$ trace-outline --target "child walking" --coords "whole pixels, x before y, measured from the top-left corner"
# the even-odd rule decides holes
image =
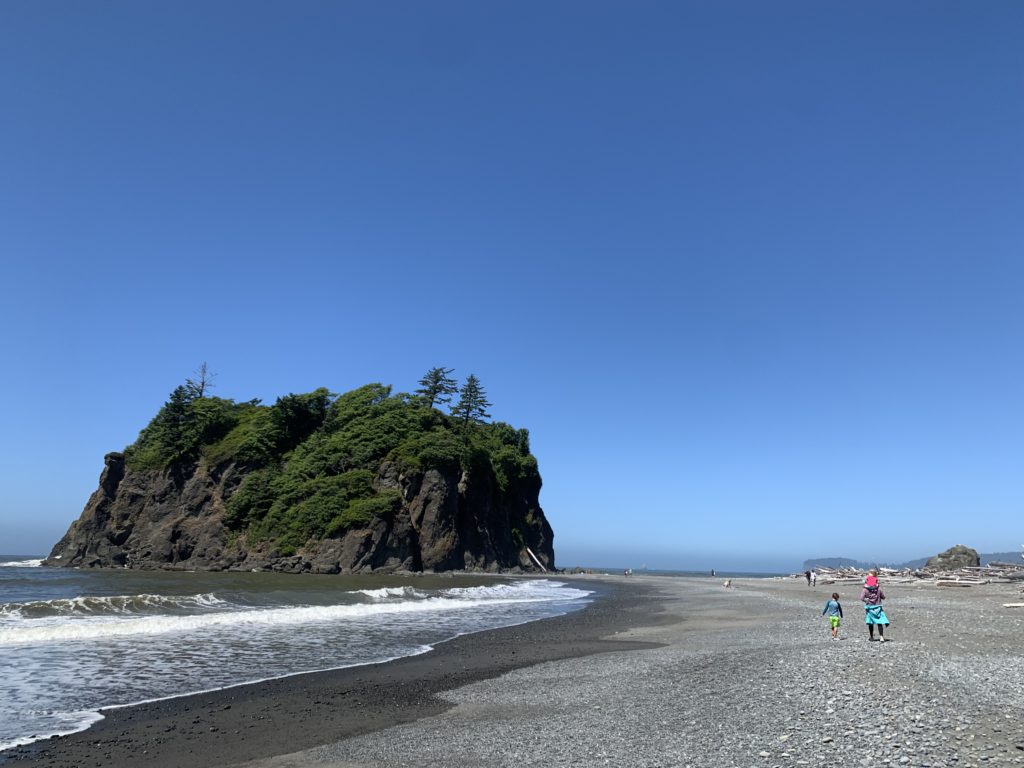
[[[832,639],[838,639],[838,631],[843,615],[843,610],[839,600],[839,594],[834,592],[831,597],[826,603],[821,615],[828,615]]]

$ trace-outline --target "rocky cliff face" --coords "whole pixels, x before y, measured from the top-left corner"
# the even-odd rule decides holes
[[[233,463],[211,468],[199,464],[159,470],[134,470],[127,467],[122,453],[107,454],[100,482],[81,515],[53,549],[45,564],[53,566],[141,568],[145,569],[270,570],[319,573],[472,570],[495,571],[540,570],[527,551],[528,547],[546,569],[554,569],[553,533],[538,503],[540,481],[521,482],[499,494],[490,473],[429,470],[407,474],[391,463],[381,464],[375,482],[376,488],[400,491],[402,503],[398,511],[333,538],[310,541],[295,554],[285,557],[265,543],[249,542],[224,526],[225,503],[244,477],[244,470]]]
[[[977,551],[963,545],[955,545],[955,546],[929,559],[925,566],[925,570],[957,570],[961,568],[979,567],[980,563],[980,557]]]

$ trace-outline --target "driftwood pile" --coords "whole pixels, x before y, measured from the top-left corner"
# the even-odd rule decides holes
[[[885,583],[929,583],[943,587],[966,587],[994,583],[1024,583],[1024,562],[1016,563],[991,562],[984,566],[974,567],[965,567],[950,571],[941,570],[877,568],[880,577]],[[819,567],[815,569],[817,576],[817,582],[824,585],[863,583],[868,571],[852,567],[836,568]],[[795,578],[802,578],[805,574],[795,574]]]

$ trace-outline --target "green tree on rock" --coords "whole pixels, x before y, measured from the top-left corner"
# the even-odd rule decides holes
[[[452,409],[451,414],[466,424],[473,422],[479,423],[486,419],[491,417],[485,410],[493,404],[486,400],[486,394],[475,374],[470,374],[459,392],[460,397],[458,402]]]
[[[415,394],[423,398],[426,402],[428,408],[433,408],[435,404],[449,403],[453,395],[459,392],[457,382],[448,375],[455,369],[440,367],[429,370],[419,382],[421,388],[415,391]]]
[[[193,445],[195,429],[195,420],[191,405],[195,398],[189,387],[183,385],[177,387],[170,395],[168,400],[154,420],[152,438],[160,454],[169,461],[180,460],[188,455]]]
[[[305,440],[323,424],[335,395],[325,388],[321,387],[309,393],[301,394],[291,394],[278,398],[270,413],[271,419],[276,431],[276,440],[279,450],[283,453],[291,450]]]

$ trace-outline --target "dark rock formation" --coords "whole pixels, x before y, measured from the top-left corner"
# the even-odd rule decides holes
[[[947,571],[980,566],[980,557],[977,551],[963,545],[955,545],[955,546],[929,559],[924,570],[940,570]]]
[[[81,515],[52,550],[46,565],[86,567],[124,567],[148,569],[263,570],[324,573],[471,570],[490,571],[539,571],[526,549],[530,548],[546,569],[554,569],[553,533],[539,505],[540,479],[521,481],[499,494],[491,473],[430,470],[406,474],[387,461],[378,468],[375,487],[400,491],[402,504],[395,513],[375,518],[363,528],[349,529],[337,537],[309,541],[293,555],[283,556],[268,543],[250,542],[224,525],[225,504],[245,476],[244,468],[231,462],[217,467],[175,465],[163,470],[134,470],[126,466],[123,453],[108,453],[100,482]]]

